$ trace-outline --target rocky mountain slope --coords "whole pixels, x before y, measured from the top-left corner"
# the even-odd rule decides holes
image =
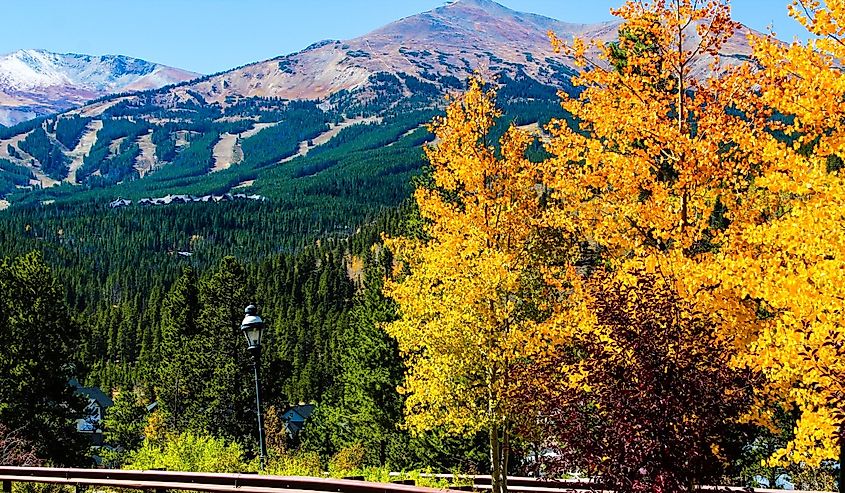
[[[0,123],[7,126],[35,117],[69,109],[92,99],[114,93],[153,89],[195,78],[198,74],[134,58],[118,55],[97,56],[74,54],[61,54],[32,49],[13,52],[0,57]]]
[[[434,82],[452,77],[462,80],[475,71],[490,75],[506,73],[513,77],[519,69],[538,80],[550,82],[568,74],[561,60],[553,56],[547,33],[550,29],[566,39],[575,35],[593,39],[612,40],[616,33],[616,23],[611,22],[593,25],[571,24],[536,15],[513,11],[490,0],[461,0],[449,5],[396,21],[361,37],[345,41],[322,41],[297,53],[253,64],[209,78],[186,87],[203,95],[209,101],[220,102],[232,95],[249,97],[324,98],[341,90],[354,90],[365,86],[372,75],[381,72],[407,74]]]
[[[565,40],[577,37],[605,42],[616,38],[619,23],[572,24],[536,15],[513,11],[490,0],[459,0],[446,6],[398,20],[361,37],[345,41],[322,41],[295,53],[155,90],[173,72],[141,61],[117,57],[100,59],[95,70],[87,63],[64,60],[63,70],[49,70],[56,62],[30,62],[23,65],[43,67],[32,71],[16,70],[16,78],[0,76],[0,90],[21,93],[36,87],[53,87],[56,95],[79,79],[90,81],[84,89],[75,88],[75,95],[136,89],[140,92],[114,95],[45,119],[29,121],[0,131],[0,198],[14,202],[77,199],[81,196],[96,196],[101,201],[188,193],[200,195],[240,192],[277,196],[287,189],[298,194],[307,184],[338,187],[337,183],[362,183],[371,179],[399,183],[420,166],[419,145],[428,138],[422,126],[443,106],[445,92],[462,89],[468,76],[477,72],[501,83],[500,102],[519,124],[542,124],[560,114],[557,90],[571,90],[570,77],[577,72],[565,56],[553,53],[546,33],[552,31]],[[744,28],[723,48],[723,61],[741,60],[751,53]],[[46,61],[53,55],[35,52],[31,57]],[[696,71],[710,70],[709,60],[702,60]]]
[[[209,102],[222,102],[231,97],[278,97],[294,99],[323,99],[341,91],[355,91],[368,85],[370,77],[378,73],[406,74],[443,86],[456,79],[462,80],[477,71],[492,79],[505,73],[511,79],[521,72],[542,83],[556,85],[563,83],[574,73],[574,66],[564,57],[553,53],[547,33],[551,30],[564,41],[577,37],[602,43],[616,40],[619,21],[594,24],[573,24],[538,15],[511,10],[491,0],[459,0],[439,8],[401,19],[360,37],[346,41],[328,40],[317,43],[297,53],[253,64],[204,79],[175,90],[183,95],[188,90],[201,94]],[[751,50],[745,36],[751,31],[743,27],[723,49],[726,60],[749,55]],[[709,70],[709,59],[693,70]]]

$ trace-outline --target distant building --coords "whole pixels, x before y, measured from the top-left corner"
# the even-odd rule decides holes
[[[75,393],[86,400],[86,405],[83,412],[83,417],[77,420],[77,432],[89,435],[89,440],[92,445],[98,446],[103,445],[104,441],[103,436],[103,426],[106,410],[113,405],[113,400],[97,387],[83,387],[76,379],[72,379],[69,383],[75,389]]]
[[[163,197],[149,198],[144,198],[137,201],[137,206],[165,205],[194,203],[197,202],[227,202],[235,200],[244,200],[267,201],[266,197],[256,194],[248,195],[244,193],[237,193],[235,194],[227,193],[218,196],[212,195],[197,196],[184,194],[178,195],[174,195],[170,194]],[[126,199],[119,198],[109,203],[109,208],[117,208],[132,205],[133,201]]]
[[[112,208],[118,208],[128,206],[132,204],[132,201],[127,199],[118,198],[118,199],[113,201],[109,203],[109,207]]]
[[[282,415],[282,417],[287,433],[292,437],[298,434],[301,430],[305,422],[313,413],[315,406],[310,404],[300,404],[292,407]]]

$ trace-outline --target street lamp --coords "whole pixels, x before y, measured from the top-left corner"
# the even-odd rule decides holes
[[[259,373],[260,371],[261,337],[265,324],[261,317],[257,315],[257,307],[254,305],[249,305],[245,310],[245,316],[241,324],[241,328],[247,340],[248,346],[248,352],[252,355],[255,379],[256,399],[260,455],[260,467],[263,471],[266,463],[266,451],[261,400],[261,393]]]

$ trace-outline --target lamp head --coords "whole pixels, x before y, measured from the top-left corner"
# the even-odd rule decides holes
[[[261,338],[265,323],[257,313],[257,307],[254,305],[249,305],[245,310],[245,316],[241,324],[241,329],[246,337],[249,348],[255,348],[260,347]]]

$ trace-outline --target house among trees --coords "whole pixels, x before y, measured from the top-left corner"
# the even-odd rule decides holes
[[[315,406],[311,404],[301,404],[292,407],[282,415],[282,419],[285,424],[285,428],[289,436],[294,437],[300,432],[303,427],[306,420],[312,415]]]
[[[104,445],[103,430],[103,424],[106,409],[113,405],[113,400],[97,387],[83,387],[76,379],[72,379],[69,383],[75,389],[75,393],[85,399],[86,403],[83,413],[83,417],[77,420],[77,433],[89,434],[89,440],[92,445],[99,446]]]
[[[118,199],[113,201],[109,203],[109,207],[112,208],[118,208],[128,206],[132,204],[132,201],[127,199],[118,198]]]
[[[184,194],[176,195],[170,194],[162,197],[150,198],[143,198],[137,201],[137,206],[165,205],[194,203],[201,202],[227,202],[238,200],[267,201],[266,197],[256,194],[248,195],[244,193],[239,193],[233,194],[229,193],[225,193],[221,195],[211,195],[197,196]],[[132,205],[134,201],[126,199],[119,198],[109,203],[109,207],[113,209]]]

